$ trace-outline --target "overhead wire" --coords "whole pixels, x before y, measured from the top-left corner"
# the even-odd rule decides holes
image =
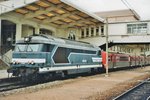
[[[139,18],[141,17],[137,15],[137,13],[135,11],[135,9],[130,4],[127,0],[121,0],[122,2],[132,13],[135,14],[136,17]],[[137,16],[138,16],[138,17]]]
[[[121,0],[123,3],[127,8],[132,10],[133,8],[132,7],[127,0]]]

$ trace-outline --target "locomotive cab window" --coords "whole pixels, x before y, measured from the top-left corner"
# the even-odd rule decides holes
[[[27,51],[30,52],[37,52],[39,49],[39,44],[29,44],[27,47]]]
[[[39,51],[40,45],[41,44],[16,44],[15,51],[18,52],[35,52]]]
[[[42,52],[52,52],[52,51],[54,47],[54,45],[48,44],[43,44],[42,48]]]

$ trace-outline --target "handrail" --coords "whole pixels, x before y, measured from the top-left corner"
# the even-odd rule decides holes
[[[1,60],[8,66],[9,66],[10,62],[11,61],[9,57],[5,55],[3,55]]]
[[[7,52],[11,49],[13,49],[9,46],[0,46],[0,52],[1,60],[6,64],[9,66],[11,59],[6,55],[4,54]]]

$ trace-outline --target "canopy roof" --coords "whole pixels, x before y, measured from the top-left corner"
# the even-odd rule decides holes
[[[79,27],[94,26],[98,26],[98,25],[103,23],[104,20],[101,18],[95,15],[82,10],[74,5],[64,0],[38,0],[37,2],[27,5],[21,8],[16,9],[14,12],[23,15],[23,18],[28,19],[33,19],[39,22],[44,24],[48,24],[57,27]]]

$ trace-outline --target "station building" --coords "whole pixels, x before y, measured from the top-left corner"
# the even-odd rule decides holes
[[[126,9],[122,10],[115,11],[101,12],[96,12],[95,14],[104,19],[108,18],[108,27],[109,43],[114,45],[109,48],[109,52],[130,53],[128,54],[135,55],[147,55],[147,57],[150,53],[149,54],[150,46],[150,39],[149,41],[150,35],[150,20],[146,20],[142,21],[140,20],[140,16],[133,10],[129,9]],[[106,41],[106,36],[105,38],[106,32],[106,22],[104,25],[104,30],[103,27],[99,30],[100,32],[99,36],[93,37],[95,36],[85,36],[88,34],[86,33],[82,35],[80,40],[94,44],[100,46],[105,45]],[[96,42],[99,41],[101,42]],[[104,47],[105,49],[105,46]]]
[[[104,19],[101,18],[96,15],[83,10],[70,3],[65,0],[15,0],[9,0],[5,1],[1,1],[0,4],[1,11],[0,18],[0,39],[1,37],[0,46],[0,58],[5,62],[9,62],[11,61],[11,57],[12,51],[16,41],[20,39],[21,38],[31,35],[38,34],[48,34],[53,36],[67,38],[77,40],[79,40],[80,34],[82,29],[89,29],[90,31],[90,27],[93,27],[93,36],[97,34],[97,33],[96,29],[104,25]]]
[[[96,45],[100,47],[106,43],[106,23],[105,19],[108,18],[108,26],[109,42],[115,44],[109,48],[109,52],[117,52],[133,54],[137,55],[146,54],[148,55],[149,47],[150,39],[149,41],[150,35],[150,21],[140,21],[140,17],[135,11],[131,10],[127,10],[108,12],[102,12],[90,13],[84,10],[73,4],[67,0],[11,0],[1,0],[0,3],[0,40],[1,38],[0,45],[0,56],[1,60],[8,64],[11,60],[12,51],[15,45],[15,42],[21,38],[31,35],[38,34],[48,34],[53,36],[67,38],[87,42]],[[121,45],[125,43],[127,45]]]

